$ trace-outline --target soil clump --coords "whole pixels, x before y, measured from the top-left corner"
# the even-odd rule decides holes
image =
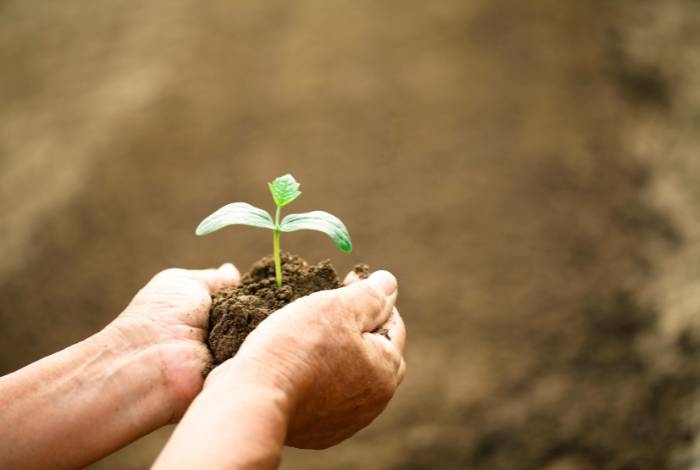
[[[212,353],[214,367],[234,355],[250,332],[272,313],[297,299],[318,291],[339,288],[342,284],[329,260],[322,261],[315,265],[309,265],[303,258],[284,252],[281,256],[283,279],[283,286],[277,287],[275,280],[275,270],[273,256],[267,256],[254,263],[250,270],[243,276],[239,285],[220,289],[212,295],[207,342]],[[366,265],[359,266],[354,269],[361,277],[367,272]]]

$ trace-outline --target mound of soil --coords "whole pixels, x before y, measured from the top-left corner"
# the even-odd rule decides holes
[[[333,289],[343,286],[329,260],[325,260],[315,265],[309,265],[303,258],[284,252],[281,256],[283,276],[283,286],[277,287],[275,280],[274,260],[272,256],[265,257],[256,262],[243,277],[239,285],[218,290],[213,294],[209,321],[208,344],[213,356],[213,366],[218,365],[235,354],[249,333],[253,330],[270,314],[297,299],[317,291]],[[354,268],[362,278],[367,272],[366,264]]]

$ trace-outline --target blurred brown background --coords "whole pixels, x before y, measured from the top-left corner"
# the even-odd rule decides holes
[[[239,227],[199,240],[192,232],[203,216],[225,203],[239,200],[270,208],[265,182],[289,171],[301,181],[304,194],[294,211],[325,209],[341,217],[350,229],[356,249],[346,257],[320,234],[300,233],[283,238],[283,247],[314,262],[329,256],[342,272],[361,261],[392,270],[400,280],[400,307],[409,328],[408,377],[386,413],[369,428],[338,447],[322,452],[286,451],[283,469],[648,469],[700,467],[700,189],[700,4],[694,0],[544,1],[499,0],[391,1],[75,1],[3,0],[0,9],[0,373],[7,373],[95,332],[112,319],[153,273],[170,266],[206,267],[230,260],[243,269],[271,250],[269,237],[258,230]],[[167,428],[94,465],[94,469],[146,468],[170,433]]]

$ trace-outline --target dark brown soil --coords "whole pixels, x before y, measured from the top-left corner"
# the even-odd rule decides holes
[[[255,329],[270,314],[297,299],[317,291],[337,288],[342,285],[333,266],[328,259],[311,266],[301,257],[287,253],[282,253],[283,286],[277,287],[275,280],[274,260],[272,256],[265,257],[256,262],[243,277],[241,283],[237,286],[221,289],[212,296],[208,340],[208,344],[212,352],[214,367],[235,354],[249,333]],[[360,272],[366,272],[366,266],[362,266]]]

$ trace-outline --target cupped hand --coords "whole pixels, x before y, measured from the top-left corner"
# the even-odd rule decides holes
[[[238,282],[240,274],[232,264],[228,263],[216,269],[191,270],[171,268],[158,273],[136,295],[127,307],[103,332],[128,346],[129,350],[150,358],[154,351],[160,361],[153,366],[158,368],[159,385],[164,387],[169,400],[165,405],[171,407],[171,421],[176,421],[201,389],[203,382],[203,371],[212,360],[205,342],[205,338],[212,293],[218,289]]]
[[[404,376],[406,367],[402,354],[405,341],[405,326],[394,305],[397,297],[397,285],[395,277],[386,271],[377,271],[364,281],[347,277],[353,282],[343,288],[315,293],[292,303],[269,316],[248,337],[235,357],[227,362],[249,365],[262,383],[271,383],[284,390],[289,398],[292,410],[287,433],[287,444],[302,448],[325,448],[343,441],[370,423],[385,408]],[[227,375],[225,362],[212,373],[205,387]]]

